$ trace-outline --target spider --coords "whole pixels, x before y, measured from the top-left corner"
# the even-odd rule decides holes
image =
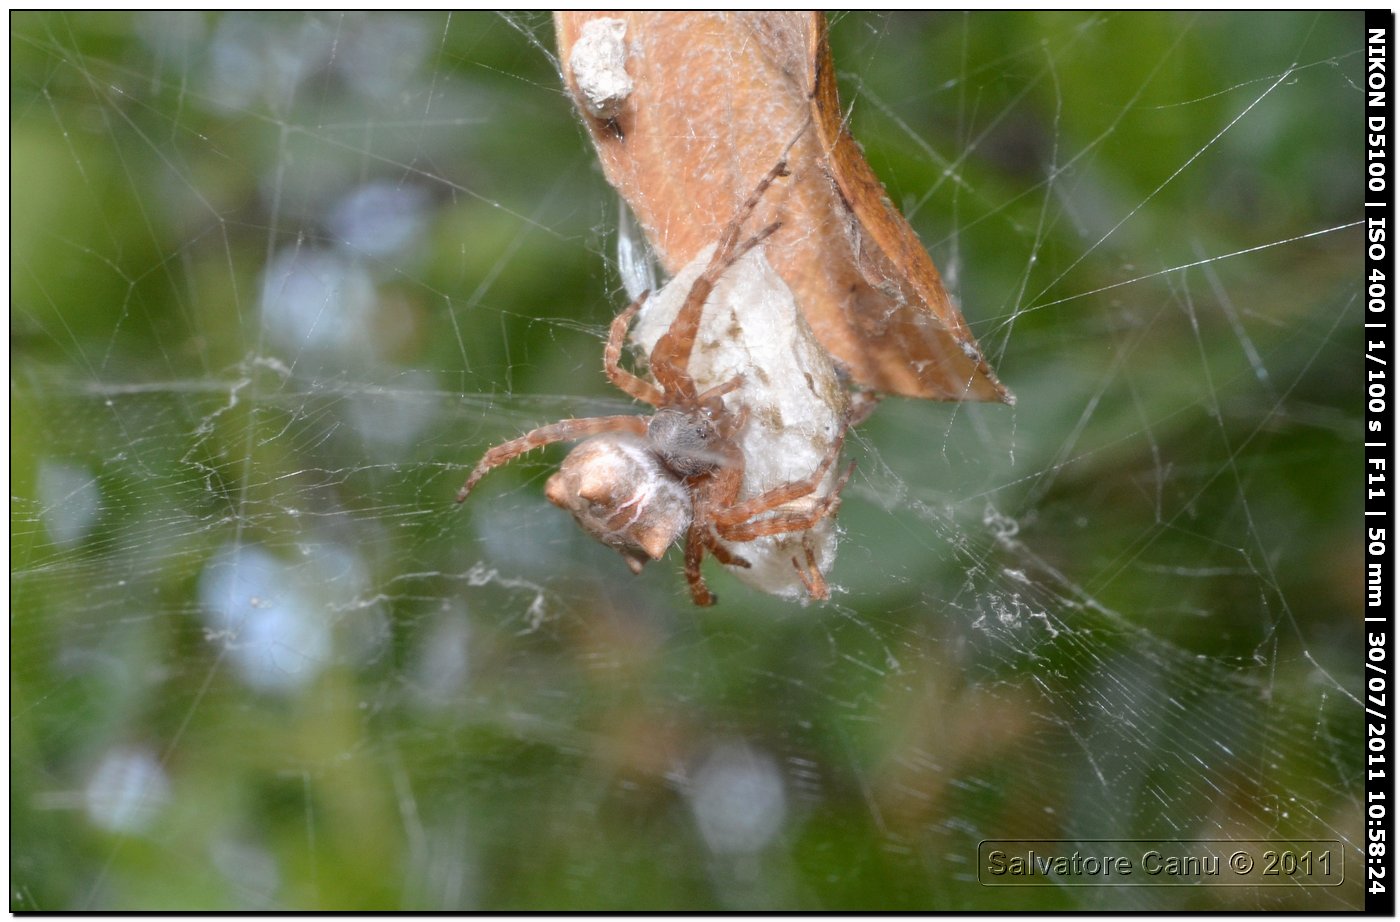
[[[651,417],[631,415],[570,419],[544,426],[487,450],[455,497],[460,504],[487,473],[529,451],[559,441],[588,440],[574,449],[546,486],[546,495],[553,503],[572,512],[583,528],[621,553],[634,573],[685,533],[684,572],[694,603],[703,607],[716,602],[699,569],[707,551],[724,565],[746,568],[751,564],[720,542],[743,543],[770,536],[804,532],[837,510],[840,494],[855,466],[848,467],[828,494],[801,510],[779,508],[814,493],[839,455],[844,439],[844,424],[828,453],[811,475],[740,501],[745,461],[737,439],[747,423],[748,409],[729,410],[722,399],[744,383],[741,374],[701,391],[688,370],[705,304],[718,280],[731,265],[780,229],[779,221],[744,239],[742,227],[772,183],[789,173],[785,156],[763,177],[726,228],[705,269],[695,280],[673,322],[652,348],[648,363],[655,384],[621,368],[620,357],[631,322],[650,294],[646,292],[613,320],[604,356],[605,374],[625,394],[657,408]],[[805,561],[791,559],[804,587],[813,599],[826,599],[830,593],[805,540]]]

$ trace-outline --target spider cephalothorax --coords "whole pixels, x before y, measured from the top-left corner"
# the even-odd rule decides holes
[[[741,207],[689,290],[674,320],[651,348],[648,364],[654,383],[621,368],[620,359],[630,324],[646,300],[645,294],[613,320],[604,357],[605,372],[615,387],[657,408],[652,417],[616,416],[566,420],[545,426],[487,451],[456,496],[461,503],[486,473],[526,452],[557,441],[582,440],[547,484],[546,495],[553,503],[570,511],[585,530],[620,553],[635,572],[685,534],[685,571],[694,601],[703,606],[715,602],[699,571],[706,552],[730,567],[748,568],[751,564],[727,545],[804,532],[833,513],[850,470],[845,471],[826,494],[796,509],[792,503],[814,495],[840,452],[844,428],[826,440],[830,448],[810,474],[741,499],[746,461],[740,438],[748,422],[747,408],[728,408],[724,399],[745,383],[741,371],[702,390],[690,372],[691,356],[707,301],[724,272],[779,229],[775,222],[743,240],[741,227],[769,186],[788,171],[782,160],[772,168]],[[803,553],[790,557],[801,585],[812,598],[825,598],[829,593],[811,548],[803,545]]]
[[[647,422],[647,440],[650,448],[670,471],[682,478],[690,478],[710,473],[726,460],[716,449],[721,437],[714,420],[715,413],[708,412],[703,408],[688,412],[673,408],[662,408]]]

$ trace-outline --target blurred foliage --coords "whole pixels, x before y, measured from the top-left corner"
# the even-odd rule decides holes
[[[720,607],[693,611],[674,558],[635,578],[539,495],[559,450],[517,462],[461,511],[449,502],[465,468],[489,445],[545,420],[629,407],[597,372],[605,326],[624,300],[612,263],[617,208],[557,77],[545,14],[16,13],[11,19],[12,360],[11,909],[455,908],[600,909],[1338,908],[1359,903],[1359,881],[1333,890],[983,888],[972,869],[978,840],[999,837],[1299,837],[1359,840],[1359,639],[1360,247],[1359,218],[1360,14],[950,13],[833,16],[833,45],[854,134],[927,245],[1018,407],[886,403],[859,434],[834,604],[803,609],[757,595],[715,571]],[[209,576],[222,548],[266,547],[331,630],[332,652],[307,683],[277,692],[250,686],[239,643],[209,618]],[[368,350],[334,357],[280,344],[265,319],[270,267],[287,255],[325,254],[371,288]],[[723,745],[738,745],[783,779],[784,825],[760,850],[724,853],[697,832],[697,778]],[[347,250],[331,225],[345,194],[374,179],[428,193],[425,231],[397,251]]]

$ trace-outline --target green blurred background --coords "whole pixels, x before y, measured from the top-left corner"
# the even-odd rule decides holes
[[[11,19],[12,360],[11,909],[518,908],[1346,908],[1360,905],[1359,877],[1334,888],[993,888],[977,882],[976,843],[987,838],[1338,839],[1352,879],[1360,857],[1360,246],[1362,21],[1359,14],[917,14],[833,16],[833,46],[854,133],[942,269],[999,375],[1020,398],[1016,408],[887,401],[854,439],[834,602],[804,608],[759,595],[712,568],[720,606],[694,610],[674,556],[635,578],[541,496],[560,448],[497,472],[465,509],[450,502],[467,468],[488,445],[563,415],[629,411],[598,369],[606,324],[624,302],[613,257],[619,210],[558,80],[545,14],[14,14]]]

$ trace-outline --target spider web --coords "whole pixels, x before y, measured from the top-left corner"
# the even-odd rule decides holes
[[[886,401],[847,445],[859,468],[846,493],[832,603],[803,607],[759,595],[710,565],[718,607],[691,607],[675,553],[636,578],[540,495],[558,448],[495,472],[464,509],[450,498],[484,448],[544,421],[631,410],[599,373],[607,322],[625,303],[617,262],[618,205],[560,88],[545,15],[21,14],[12,19],[12,908],[1357,908],[1361,851],[1360,458],[1359,132],[1360,15],[960,14],[834,17],[833,43],[855,134],[938,263],[1017,407]],[[1334,839],[1349,865],[1336,887],[989,887],[978,881],[976,849],[983,839]]]

